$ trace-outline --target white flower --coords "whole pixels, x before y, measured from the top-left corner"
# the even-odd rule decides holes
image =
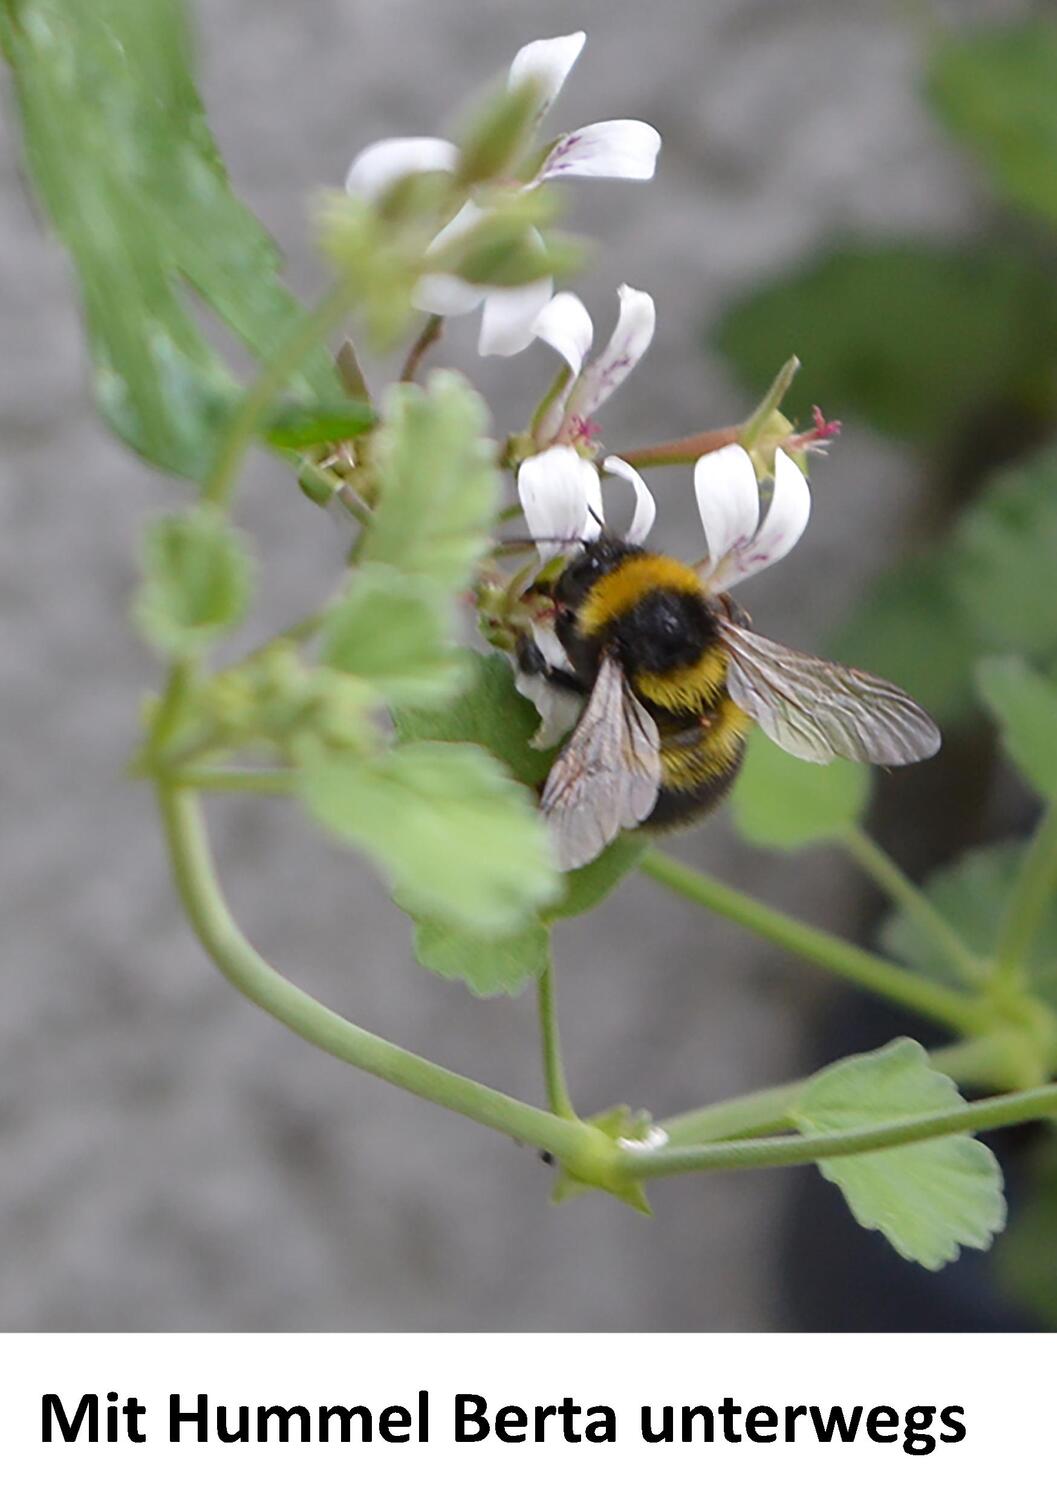
[[[700,575],[711,592],[722,592],[784,557],[801,537],[810,516],[810,493],[806,477],[794,461],[780,449],[775,452],[773,489],[765,517],[761,524],[759,486],[750,456],[739,444],[731,444],[698,460],[694,469],[695,493],[708,548],[708,561]]]
[[[623,284],[618,290],[620,310],[614,331],[602,354],[584,366],[594,338],[593,322],[577,295],[563,291],[552,298],[536,319],[534,333],[557,351],[570,371],[564,392],[544,416],[535,435],[541,443],[562,439],[573,441],[590,436],[588,420],[628,376],[649,348],[655,329],[655,304],[648,294]]]
[[[698,571],[708,592],[721,593],[785,556],[804,532],[810,513],[810,489],[798,465],[781,449],[776,450],[770,502],[760,522],[760,489],[751,458],[739,444],[732,444],[699,459],[694,468],[694,489],[708,548],[708,558]],[[605,525],[600,479],[596,465],[568,446],[554,446],[522,462],[517,476],[521,506],[542,563],[562,554],[572,555],[578,546],[599,536]],[[536,705],[543,722],[534,742],[540,745],[554,744],[570,727],[583,701],[538,677],[518,673],[517,688]],[[629,481],[636,496],[634,513],[624,539],[632,545],[641,545],[650,533],[657,509],[646,482],[628,462],[612,455],[602,462],[602,471]],[[570,670],[570,664],[553,630],[543,621],[532,626],[535,642],[549,666]]]
[[[479,348],[481,354],[515,354],[533,341],[535,320],[550,301],[554,285],[549,277],[517,288],[494,288],[472,285],[446,273],[424,277],[416,290],[415,302],[422,310],[448,316],[469,312],[484,303]],[[575,176],[646,180],[653,176],[661,137],[650,125],[638,120],[612,120],[585,126],[557,139],[526,189],[548,179]],[[455,171],[459,152],[453,144],[437,137],[388,138],[366,147],[353,161],[345,181],[348,192],[373,201],[399,179],[413,172]],[[540,90],[539,120],[550,108],[577,59],[586,39],[582,31],[565,36],[534,41],[521,48],[510,67],[507,86],[515,88],[532,79]],[[431,248],[470,229],[482,211],[469,202],[434,241]]]

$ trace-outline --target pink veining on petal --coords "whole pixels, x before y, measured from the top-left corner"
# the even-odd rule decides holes
[[[595,443],[600,436],[602,431],[601,424],[591,418],[573,414],[568,420],[563,430],[563,435],[571,444],[584,443]]]

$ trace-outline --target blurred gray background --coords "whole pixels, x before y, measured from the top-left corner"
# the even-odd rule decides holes
[[[548,1172],[531,1153],[315,1053],[243,1002],[207,965],[176,908],[147,792],[121,779],[142,696],[159,674],[126,626],[139,535],[146,518],[181,500],[181,486],[140,466],[99,427],[89,406],[79,322],[63,253],[43,237],[21,183],[9,106],[0,169],[0,339],[5,375],[0,403],[3,838],[0,1036],[0,1326],[9,1329],[764,1329],[780,1325],[778,1221],[787,1181],[770,1173],[658,1184],[651,1223],[598,1196],[550,1208]],[[320,280],[305,219],[311,188],[340,181],[354,151],[380,134],[443,132],[465,92],[502,70],[522,41],[586,26],[589,42],[557,108],[556,127],[627,114],[655,122],[665,143],[653,185],[583,183],[571,195],[573,228],[598,235],[600,250],[581,288],[604,337],[624,279],[656,295],[659,332],[646,362],[604,413],[606,443],[624,447],[739,418],[750,404],[706,353],[701,330],[739,290],[850,228],[949,236],[973,221],[976,187],[918,106],[919,9],[860,0],[581,0],[581,4],[407,0],[213,0],[199,7],[202,76],[216,131],[237,187],[289,252],[292,283],[307,294]],[[642,881],[629,880],[603,909],[562,930],[556,947],[562,1021],[573,1094],[585,1112],[623,1101],[659,1115],[785,1078],[801,1066],[805,1027],[828,995],[825,979]],[[218,855],[234,907],[254,939],[283,971],[362,1024],[499,1087],[540,1098],[533,999],[478,1001],[414,965],[405,920],[357,858],[324,844],[293,810],[254,803],[215,809]],[[764,631],[810,650],[894,549],[916,501],[909,457],[852,427],[815,471],[815,522],[792,559],[744,593]],[[320,594],[341,560],[338,531],[300,497],[283,468],[260,461],[247,476],[239,517],[260,545],[266,599],[255,630],[281,625]],[[740,847],[723,815],[681,841],[680,852],[791,911],[848,931],[862,895],[841,862],[821,853],[788,860]],[[545,351],[478,363],[470,319],[446,345],[493,399],[500,423],[523,421],[551,368]],[[660,541],[676,550],[696,545],[687,472],[659,478]],[[810,405],[810,371],[803,374],[794,409]],[[957,5],[958,20],[1004,7]]]

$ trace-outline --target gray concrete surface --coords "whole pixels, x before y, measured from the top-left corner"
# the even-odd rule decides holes
[[[174,902],[147,793],[121,780],[141,695],[158,673],[125,625],[141,525],[182,491],[128,457],[96,424],[86,398],[84,354],[62,251],[42,239],[18,180],[9,114],[0,164],[0,505],[3,836],[0,1037],[0,1327],[15,1329],[757,1329],[775,1325],[782,1179],[766,1174],[660,1185],[651,1223],[600,1197],[550,1209],[546,1171],[531,1154],[312,1052],[230,992],[194,945]],[[354,149],[381,134],[434,132],[468,87],[502,68],[522,40],[586,25],[590,41],[559,108],[558,124],[638,113],[665,134],[659,179],[650,188],[588,183],[575,193],[574,222],[602,242],[584,293],[604,329],[621,279],[656,293],[660,330],[647,362],[606,411],[606,435],[627,445],[732,418],[746,403],[695,335],[735,292],[847,228],[946,235],[972,220],[975,187],[916,102],[917,43],[905,9],[858,0],[582,0],[582,4],[405,0],[214,0],[200,6],[205,88],[236,184],[291,253],[291,279],[304,291],[318,283],[304,212],[313,185],[339,181]],[[826,985],[734,930],[635,881],[557,941],[562,1015],[574,1095],[588,1111],[621,1100],[662,1113],[780,1079],[796,1068],[799,1038]],[[358,859],[323,844],[290,808],[226,807],[214,819],[224,878],[251,935],[283,970],[363,1024],[504,1088],[539,1097],[532,999],[480,1002],[414,966],[405,922]],[[916,497],[907,458],[852,429],[817,473],[815,524],[793,559],[745,592],[766,631],[810,648],[895,544]],[[255,463],[240,513],[259,541],[267,590],[259,625],[279,624],[314,597],[336,566],[336,532],[292,491],[284,470]],[[857,897],[843,870],[822,854],[787,862],[738,847],[723,816],[682,841],[686,855],[801,914],[846,927]],[[542,351],[479,366],[468,325],[452,341],[505,417],[523,414],[548,366]],[[695,543],[686,474],[659,482],[662,537],[674,548]]]

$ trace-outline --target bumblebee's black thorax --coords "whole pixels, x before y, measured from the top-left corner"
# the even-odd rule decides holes
[[[692,570],[675,560],[604,537],[586,547],[582,555],[568,565],[554,586],[557,633],[579,676],[592,678],[603,650],[614,649],[628,678],[633,681],[639,674],[656,675],[690,667],[718,641],[713,612]]]

